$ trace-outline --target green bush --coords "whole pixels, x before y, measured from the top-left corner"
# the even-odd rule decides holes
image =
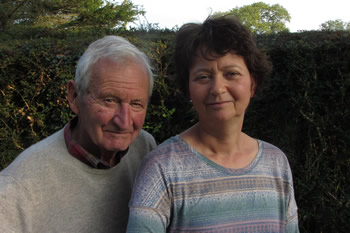
[[[71,116],[65,97],[65,91],[66,81],[74,76],[74,66],[77,55],[76,51],[66,47],[67,45],[53,43],[40,40],[30,44],[18,44],[17,47],[10,50],[2,49],[0,53],[1,67],[0,89],[1,89],[0,111],[1,133],[0,137],[1,149],[1,154],[11,150],[17,153],[42,138],[47,136],[57,130],[62,124],[68,120]],[[7,163],[8,159],[1,157]]]
[[[246,114],[244,129],[249,135],[272,143],[281,148],[288,156],[293,172],[296,197],[299,209],[300,232],[350,232],[350,223],[346,220],[350,219],[350,142],[350,93],[350,32],[304,32],[302,33],[285,33],[258,37],[258,44],[265,49],[273,63],[274,69],[262,93],[253,99]],[[196,115],[191,108],[191,105],[179,91],[171,80],[174,73],[173,54],[174,32],[167,30],[134,30],[114,32],[52,32],[40,31],[40,36],[32,36],[31,40],[15,39],[10,35],[4,36],[0,51],[0,169],[5,167],[25,148],[61,128],[72,116],[65,97],[66,82],[74,77],[75,64],[83,51],[91,42],[107,34],[116,34],[126,37],[133,43],[144,51],[151,58],[156,76],[154,92],[149,106],[144,128],[153,134],[159,143],[171,136],[181,132],[196,122]]]

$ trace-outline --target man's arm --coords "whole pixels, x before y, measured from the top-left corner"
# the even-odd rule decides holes
[[[32,202],[31,201],[30,196],[25,188],[12,177],[0,175],[0,217],[1,221],[0,228],[0,232],[32,232],[31,225]]]

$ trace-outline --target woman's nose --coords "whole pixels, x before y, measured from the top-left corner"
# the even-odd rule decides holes
[[[225,93],[226,92],[226,88],[224,79],[222,77],[218,76],[217,75],[214,79],[213,77],[212,84],[210,92],[212,95],[217,96]]]

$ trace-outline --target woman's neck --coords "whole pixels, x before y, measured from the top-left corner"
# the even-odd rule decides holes
[[[250,162],[254,159],[258,149],[258,145],[256,140],[250,137],[241,131],[241,125],[222,126],[218,126],[214,128],[209,128],[198,123],[192,127],[181,135],[189,144],[204,156],[222,166],[229,168],[243,168],[250,164]]]

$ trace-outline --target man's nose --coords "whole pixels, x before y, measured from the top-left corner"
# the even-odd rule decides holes
[[[118,109],[115,114],[113,121],[120,129],[128,129],[131,127],[132,123],[130,108],[129,104],[125,103],[121,103]]]

